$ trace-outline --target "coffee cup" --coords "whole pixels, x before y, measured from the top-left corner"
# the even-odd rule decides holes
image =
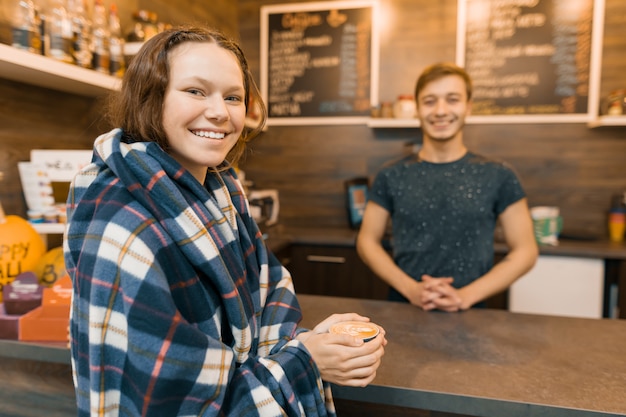
[[[552,206],[537,206],[531,208],[530,211],[533,222],[533,227],[536,240],[539,244],[556,245],[558,244],[558,237],[562,229],[563,224],[559,208]]]
[[[379,334],[380,330],[376,324],[370,322],[352,321],[344,321],[331,325],[329,332],[335,334],[349,334],[349,335],[361,338],[365,343],[373,339]]]

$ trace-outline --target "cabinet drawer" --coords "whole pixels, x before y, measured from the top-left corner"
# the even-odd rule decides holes
[[[293,278],[296,293],[372,299],[387,299],[388,287],[383,281],[373,274],[367,266],[361,261],[354,247],[306,245],[293,245],[291,249],[288,268]]]

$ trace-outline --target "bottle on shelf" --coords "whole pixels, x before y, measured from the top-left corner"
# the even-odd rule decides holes
[[[118,13],[117,5],[113,2],[110,7],[109,20],[110,44],[109,51],[110,49],[110,66],[109,70],[111,75],[121,78],[124,75],[125,69],[124,40],[122,34],[120,19]]]
[[[36,8],[32,0],[20,0],[16,2],[11,22],[12,44],[13,47],[35,53],[40,53],[40,44],[41,44],[37,22]]]
[[[47,52],[48,47],[48,43],[46,31],[45,4],[43,0],[39,0],[35,5],[35,18],[36,30],[38,31],[39,43],[39,47],[37,53],[45,56]]]
[[[45,14],[45,22],[48,46],[46,55],[57,60],[68,63],[74,63],[71,52],[72,38],[72,33],[71,22],[68,15],[65,0],[50,0],[49,6]]]
[[[622,115],[626,113],[626,89],[613,90],[608,96],[608,109],[607,114],[614,116]]]
[[[74,64],[84,68],[91,68],[92,60],[90,49],[91,22],[86,13],[85,0],[68,0],[68,12],[71,24],[72,32],[72,45],[71,52]]]
[[[158,18],[157,14],[151,11],[142,9],[134,12],[132,17],[134,22],[133,29],[128,33],[126,38],[128,42],[137,42],[137,43],[146,41],[158,33],[159,29],[157,24]]]
[[[110,74],[110,51],[109,42],[110,34],[107,19],[107,15],[105,7],[102,0],[95,0],[93,11],[91,45],[90,49],[92,57],[92,68],[97,71],[106,74]]]

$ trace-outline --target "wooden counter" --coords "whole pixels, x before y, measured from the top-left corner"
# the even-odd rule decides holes
[[[400,407],[490,417],[526,417],[530,416],[571,417],[626,416],[626,320],[600,320],[517,314],[501,310],[472,310],[460,313],[425,312],[407,304],[382,301],[298,295],[304,316],[303,326],[311,327],[332,313],[353,311],[367,316],[386,329],[388,342],[383,362],[373,383],[367,388],[334,387],[333,392],[336,399]],[[64,346],[52,343],[28,343],[0,340],[0,415],[23,416],[40,416],[45,409],[47,417],[76,415],[68,349]]]
[[[333,387],[334,398],[393,406],[488,417],[526,417],[530,416],[575,417],[626,416],[626,320],[600,320],[517,314],[499,310],[477,309],[458,313],[426,312],[406,304],[383,301],[299,295],[305,327],[311,327],[332,313],[353,311],[369,317],[386,329],[388,342],[383,362],[373,383],[365,388]]]
[[[0,416],[21,417],[63,417],[76,416],[77,412],[70,362],[70,352],[66,345],[61,343],[28,343],[9,340],[0,340]]]

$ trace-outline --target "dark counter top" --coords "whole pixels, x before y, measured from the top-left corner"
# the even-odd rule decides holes
[[[383,362],[373,383],[365,388],[333,387],[334,396],[339,399],[487,417],[516,417],[539,416],[562,417],[593,417],[626,416],[626,320],[584,319],[511,313],[504,310],[475,309],[459,313],[425,312],[407,304],[383,301],[304,295],[298,296],[304,316],[303,326],[310,328],[332,313],[352,311],[367,316],[386,329],[388,342]],[[4,404],[18,404],[15,399],[37,398],[43,402],[42,390],[53,391],[44,409],[72,409],[73,403],[69,349],[62,343],[28,343],[0,340],[1,387],[6,391],[0,397]],[[33,380],[27,385],[13,386],[11,380],[17,376],[23,380]],[[38,381],[48,381],[41,387]]]
[[[332,245],[343,246],[355,246],[357,231],[346,228],[285,227],[284,225],[277,225],[267,229],[266,234],[268,244],[272,250],[276,251],[292,244]],[[607,240],[587,240],[561,239],[558,246],[540,246],[540,254],[547,255],[567,256],[608,259],[626,260],[626,244],[611,242]],[[496,242],[493,249],[497,253],[506,253],[508,249],[505,243]]]
[[[304,315],[303,325],[310,328],[332,313],[353,311],[369,317],[386,329],[388,344],[382,364],[373,383],[365,388],[333,387],[334,397],[347,400],[489,417],[522,417],[532,416],[573,417],[626,416],[626,410],[626,320],[582,319],[512,313],[501,310],[475,309],[459,313],[425,312],[408,304],[346,298],[298,295]]]
[[[52,342],[24,342],[13,340],[0,340],[0,357],[35,361],[51,363],[70,364],[70,352],[66,343]]]

